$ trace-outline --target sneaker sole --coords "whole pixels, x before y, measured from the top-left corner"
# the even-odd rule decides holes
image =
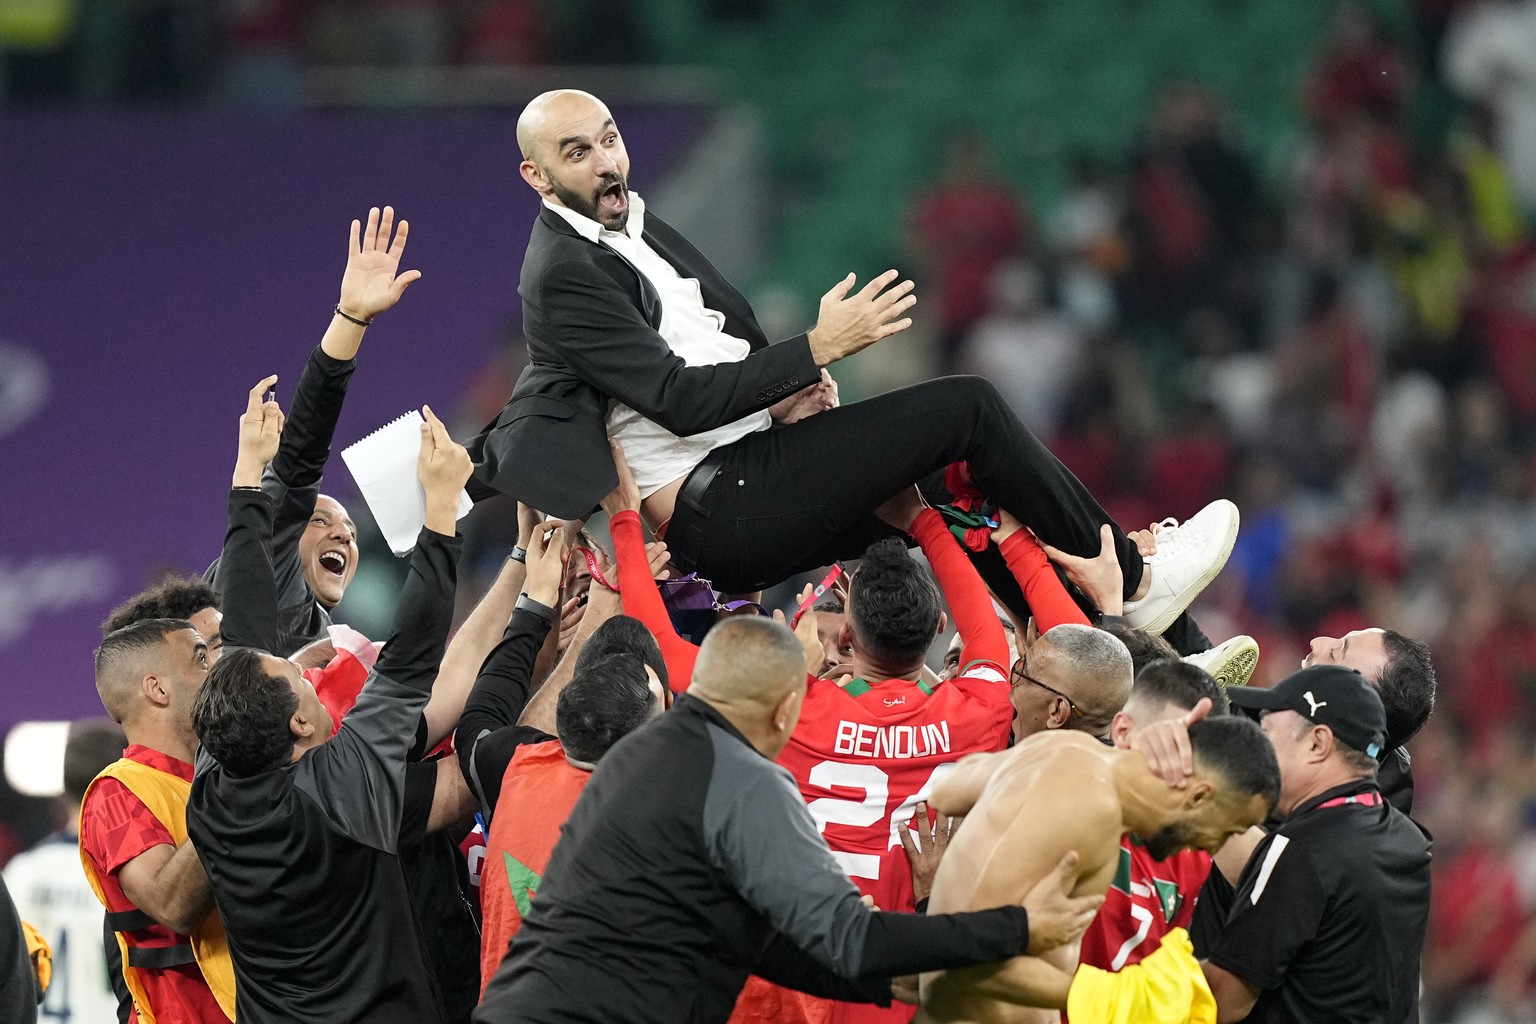
[[[1224,544],[1220,554],[1211,567],[1156,617],[1140,627],[1149,633],[1161,635],[1215,579],[1224,568],[1234,547],[1240,528],[1240,515],[1234,503],[1234,526]]]
[[[1250,681],[1256,668],[1259,657],[1259,651],[1252,648],[1241,648],[1220,663],[1210,673],[1224,691],[1230,686],[1245,686]]]

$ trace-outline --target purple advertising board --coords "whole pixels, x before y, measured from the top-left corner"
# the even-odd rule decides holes
[[[344,263],[348,223],[374,205],[392,204],[412,224],[405,264],[424,273],[400,304],[368,332],[338,433],[337,449],[423,401],[449,410],[518,311],[515,281],[538,200],[518,176],[513,112],[492,114],[326,115],[280,118],[136,114],[0,116],[0,470],[6,509],[0,539],[0,735],[17,721],[100,715],[90,659],[104,614],[165,567],[199,573],[218,552],[244,394],[261,376],[277,372],[285,398],[330,319]],[[656,179],[703,119],[697,110],[619,110],[638,190]],[[347,479],[335,451],[327,477]]]

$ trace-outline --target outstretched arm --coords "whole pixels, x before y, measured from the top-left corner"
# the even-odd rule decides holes
[[[587,640],[600,625],[620,613],[619,595],[597,584],[589,590],[585,611],[569,644],[552,671],[536,688],[517,720],[518,725],[552,735],[557,734],[556,713],[559,696],[574,678],[575,665]]]
[[[423,713],[427,723],[426,748],[430,750],[457,727],[480,668],[498,642],[513,612],[527,575],[525,563],[508,557],[489,589],[463,623],[448,645],[432,689],[432,695]],[[520,505],[518,546],[526,549],[530,542],[535,514],[523,512]]]
[[[883,504],[875,511],[883,520],[907,532],[917,541],[932,567],[946,601],[953,613],[962,641],[960,675],[971,675],[970,666],[990,666],[996,670],[999,684],[1006,683],[1010,662],[1007,639],[984,583],[949,531],[940,514],[924,504],[917,488],[912,487]]]
[[[1063,586],[1040,543],[1011,513],[999,508],[998,513],[999,526],[991,533],[1009,568],[1019,583],[1036,623],[1038,633],[1043,634],[1056,625],[1070,623],[1092,625]],[[1118,563],[1115,561],[1115,582],[1112,596],[1116,615],[1121,607]],[[1110,558],[1115,559],[1112,538],[1108,549]],[[1107,602],[1111,600],[1110,596],[1090,595]]]
[[[756,349],[741,361],[689,366],[645,319],[631,295],[601,267],[585,259],[571,259],[549,266],[538,284],[538,304],[550,319],[559,353],[585,381],[677,435],[687,436],[710,430],[771,406],[790,394],[821,383],[820,369],[910,325],[910,318],[899,318],[914,302],[910,280],[894,286],[896,271],[887,271],[850,296],[855,281],[852,273],[822,298],[818,323],[809,334]]]
[[[602,500],[603,509],[609,514],[624,613],[641,621],[655,635],[667,666],[669,686],[676,694],[687,690],[699,649],[678,635],[666,610],[646,550],[639,517],[640,497],[621,445],[616,439],[609,439],[619,481],[614,490]]]
[[[297,547],[313,516],[321,480],[366,327],[352,320],[370,321],[392,308],[420,272],[397,273],[409,228],[403,219],[395,230],[392,207],[372,208],[365,229],[356,219],[351,223],[347,263],[341,283],[338,306],[318,348],[312,353],[300,377],[291,402],[289,421],[282,440],[261,485],[276,504],[273,547],[279,590],[279,603],[294,628],[307,635],[324,626],[324,618],[313,610],[314,595],[304,575]],[[284,637],[289,647],[314,636]]]
[[[460,723],[457,739],[458,756],[466,779],[488,815],[494,811],[501,780],[519,744],[542,741],[549,734],[522,727],[517,723],[528,701],[535,658],[554,622],[565,553],[565,534],[560,523],[541,524],[529,539],[527,589],[518,600],[503,639],[482,666]]]
[[[278,591],[273,568],[272,542],[273,510],[271,501],[260,489],[262,470],[278,446],[284,427],[284,417],[276,402],[262,399],[278,378],[270,375],[250,390],[246,409],[240,420],[238,453],[228,503],[228,527],[220,559],[223,621],[221,630],[226,644],[277,653],[279,645]]]
[[[971,811],[993,774],[1004,765],[1008,752],[970,754],[961,758],[954,770],[948,773],[935,784],[928,800],[929,806],[942,815],[963,816]]]
[[[345,717],[335,738],[300,759],[294,783],[326,809],[335,828],[357,841],[390,852],[397,844],[406,760],[416,738],[417,725],[442,659],[452,615],[460,541],[455,532],[458,495],[472,468],[467,452],[452,441],[440,420],[425,406],[417,473],[426,496],[426,520],[412,555],[410,570],[400,596],[393,631],[352,710]]]
[[[1091,559],[1070,555],[1050,545],[1041,545],[1045,555],[1061,566],[1071,581],[1078,586],[1104,615],[1118,616],[1123,614],[1125,586],[1123,568],[1119,562],[1112,528],[1108,523],[1100,526],[1101,548],[1100,554]]]

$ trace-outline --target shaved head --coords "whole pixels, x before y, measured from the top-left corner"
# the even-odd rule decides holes
[[[518,170],[525,181],[547,202],[597,222],[607,231],[624,232],[630,209],[628,186],[629,158],[613,116],[604,103],[587,92],[566,89],[543,93],[526,106],[518,120],[517,137],[523,159]]]
[[[795,636],[785,625],[761,616],[736,616],[721,622],[710,629],[700,650],[689,692],[701,698],[747,710],[753,709],[765,713],[772,709],[788,694],[806,684],[805,654]]]
[[[1114,715],[1124,707],[1132,692],[1133,678],[1133,661],[1125,645],[1118,639],[1105,631],[1079,624],[1061,624],[1047,631],[1040,639],[1046,642],[1038,657],[1032,650],[1029,663],[1032,674],[1037,667],[1064,684],[1060,688],[1072,698],[1082,712],[1082,717],[1074,717],[1067,725],[1101,735],[1109,728]]]
[[[527,104],[520,115],[516,127],[517,140],[522,157],[526,160],[536,160],[539,147],[553,138],[561,125],[581,120],[598,111],[606,118],[611,118],[607,107],[601,100],[584,90],[562,89],[544,92]]]

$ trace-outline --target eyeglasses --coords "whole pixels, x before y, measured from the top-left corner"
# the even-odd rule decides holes
[[[1023,660],[1021,659],[1012,666],[1011,675],[1011,682],[1022,681],[1028,682],[1040,687],[1065,701],[1068,705],[1071,712],[1076,718],[1083,718],[1084,714],[1076,705],[1070,697],[1058,690],[1025,673],[1022,668]]]

